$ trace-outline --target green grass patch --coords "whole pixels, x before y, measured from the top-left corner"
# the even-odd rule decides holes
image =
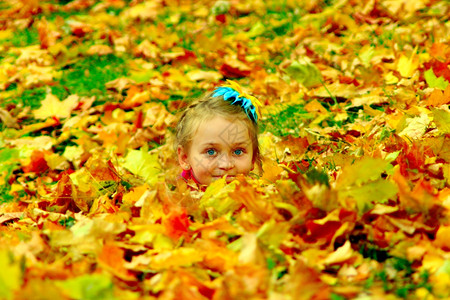
[[[88,15],[88,11],[87,10],[83,10],[81,11],[56,11],[49,13],[45,15],[46,19],[50,22],[52,22],[57,18],[59,17],[65,20],[67,20],[72,16]]]
[[[67,228],[71,228],[75,223],[75,219],[73,217],[69,216],[70,217],[60,219],[60,220],[57,222],[61,225]]]
[[[15,47],[24,47],[32,45],[39,44],[39,38],[37,29],[33,27],[32,27],[22,30],[16,30],[11,38],[5,41],[5,43],[10,43]]]
[[[51,86],[51,92],[61,100],[66,98],[72,94],[76,94],[80,96],[95,96],[98,103],[104,103],[108,97],[105,83],[126,75],[128,74],[128,68],[124,59],[113,55],[98,56],[94,55],[81,58],[73,63],[62,68],[63,73],[58,84]],[[9,104],[14,104],[19,105],[33,109],[37,109],[41,106],[41,102],[45,97],[47,93],[47,87],[37,87],[32,89],[26,89],[23,93],[12,96],[3,100],[0,106],[5,106]],[[16,90],[17,86],[15,84],[8,87],[8,90]]]
[[[419,288],[424,288],[431,292],[432,287],[429,281],[429,275],[427,271],[423,271],[418,274],[419,276],[414,279],[412,275],[416,272],[411,262],[405,258],[397,257],[389,255],[389,251],[370,244],[366,244],[360,248],[360,252],[365,258],[369,258],[385,264],[385,268],[375,273],[366,281],[365,286],[366,289],[370,289],[375,283],[381,284],[385,292],[391,292],[402,298],[408,298],[409,295]],[[392,273],[393,269],[398,275],[394,277],[388,273]],[[388,268],[392,269],[388,272]]]
[[[18,161],[19,155],[19,150],[7,148],[0,149],[0,203],[1,203],[13,200],[13,196],[9,194],[10,188],[10,184],[9,186],[8,180],[14,170],[15,170],[19,163]],[[0,143],[1,145],[1,140]]]
[[[32,109],[36,109],[40,107],[41,101],[45,98],[46,94],[46,87],[38,87],[37,88],[29,89],[25,90],[22,94],[18,95],[14,95],[10,97],[4,99],[0,104],[1,107],[5,107],[9,104],[13,104],[25,107],[29,107]],[[14,90],[17,88],[16,84],[12,84],[7,90]]]
[[[52,92],[61,99],[63,99],[72,94],[76,94],[80,96],[96,96],[98,101],[103,102],[107,99],[107,91],[105,85],[108,82],[128,74],[128,68],[124,59],[111,54],[102,56],[94,55],[81,58],[72,64],[64,67],[62,76],[59,84],[52,88]]]
[[[261,123],[261,130],[264,131],[270,132],[277,136],[283,136],[292,135],[297,137],[300,136],[300,130],[303,124],[314,118],[303,108],[305,107],[301,104],[295,104],[293,105],[286,105],[280,106],[274,111],[269,113],[269,114]]]

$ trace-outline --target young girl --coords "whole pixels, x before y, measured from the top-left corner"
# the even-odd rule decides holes
[[[247,175],[254,167],[255,163],[261,168],[261,161],[257,135],[258,135],[258,119],[260,115],[259,109],[260,103],[256,98],[244,93],[238,83],[228,81],[227,85],[219,87],[199,100],[188,106],[181,116],[176,128],[176,139],[178,160],[183,170],[181,177],[187,182],[191,180],[200,185],[207,185],[217,179],[225,177],[227,181],[231,181],[239,174]]]

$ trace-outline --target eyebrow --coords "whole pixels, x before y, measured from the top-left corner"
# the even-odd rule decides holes
[[[233,143],[232,144],[233,147],[240,146],[246,146],[251,143],[247,141],[239,141],[241,142]],[[205,143],[199,145],[202,147],[217,146],[221,146],[220,145],[219,143],[212,142],[209,142]]]
[[[247,141],[243,141],[241,142],[233,143],[232,146],[246,146],[250,144],[251,143]]]

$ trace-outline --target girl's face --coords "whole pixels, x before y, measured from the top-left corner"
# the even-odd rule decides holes
[[[253,146],[247,125],[244,121],[238,120],[230,120],[221,116],[217,116],[212,119],[201,124],[193,138],[190,146],[187,150],[180,146],[178,148],[178,157],[180,164],[183,169],[191,169],[192,174],[199,183],[206,185],[217,179],[222,178],[225,174],[228,181],[233,180],[236,175],[241,174],[247,175],[253,168]]]

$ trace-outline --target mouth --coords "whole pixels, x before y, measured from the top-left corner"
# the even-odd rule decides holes
[[[214,180],[217,180],[225,177],[225,179],[228,183],[229,182],[235,179],[236,177],[236,175],[232,175],[224,174],[222,175],[214,175],[212,176]]]

